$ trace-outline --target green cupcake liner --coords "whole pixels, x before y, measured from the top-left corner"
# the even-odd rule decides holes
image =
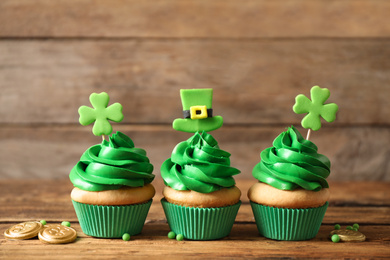
[[[182,234],[186,239],[197,240],[213,240],[222,238],[227,236],[230,232],[234,223],[238,210],[241,204],[241,200],[236,204],[227,207],[211,208],[202,208],[186,207],[170,203],[163,198],[161,201],[170,229],[177,234]]]
[[[250,201],[258,229],[258,230],[261,235],[268,238],[278,240],[306,240],[314,238],[318,232],[328,206],[328,201],[323,206],[315,208],[299,209],[278,208],[261,205]]]
[[[131,235],[135,235],[141,233],[143,227],[149,210],[152,203],[152,200],[142,204],[127,205],[121,206],[108,206],[85,204],[77,202],[72,200],[82,231],[87,235],[96,237],[107,238],[120,238],[125,232]]]

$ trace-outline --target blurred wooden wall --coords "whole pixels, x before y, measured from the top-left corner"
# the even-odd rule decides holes
[[[158,176],[160,166],[178,142],[189,138],[191,134],[176,132],[171,127],[171,121],[182,116],[179,88],[214,88],[213,114],[224,116],[225,125],[213,133],[223,149],[231,153],[232,165],[242,170],[241,177],[251,178],[251,170],[259,160],[260,151],[271,145],[274,138],[289,125],[300,126],[301,115],[294,114],[292,108],[296,94],[309,95],[309,89],[314,85],[329,88],[331,92],[330,102],[336,102],[340,108],[336,123],[324,123],[321,130],[313,133],[311,139],[332,162],[332,180],[390,180],[390,0],[185,0],[126,1],[92,0],[1,0],[0,8],[0,178],[64,178],[86,149],[101,140],[91,134],[91,126],[85,127],[78,124],[78,106],[89,105],[89,93],[105,91],[111,96],[111,102],[123,103],[125,119],[121,124],[113,124],[114,130],[122,131],[130,136],[138,147],[145,148]]]

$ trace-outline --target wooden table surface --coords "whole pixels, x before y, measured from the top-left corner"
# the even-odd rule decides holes
[[[254,180],[237,180],[237,186],[243,191],[242,204],[230,235],[223,239],[215,241],[179,241],[167,239],[167,234],[169,230],[160,202],[163,184],[160,178],[154,182],[157,191],[143,230],[141,234],[133,237],[127,242],[120,239],[98,239],[84,235],[79,225],[69,196],[72,186],[69,180],[0,180],[0,230],[2,234],[9,227],[20,222],[45,219],[49,223],[59,223],[70,220],[72,227],[78,231],[78,238],[73,244],[51,245],[41,243],[37,238],[26,240],[8,240],[0,235],[0,259],[55,259],[83,258],[88,259],[113,259],[134,257],[139,258],[204,258],[208,259],[220,257],[235,258],[250,258],[255,257],[280,258],[390,258],[390,182],[343,182],[331,183],[332,195],[329,206],[318,235],[314,239],[307,241],[276,241],[264,238],[258,234],[251,209],[246,196],[246,192]],[[344,227],[357,223],[360,225],[360,231],[366,235],[367,241],[360,243],[333,243],[327,237],[335,224],[340,224]]]

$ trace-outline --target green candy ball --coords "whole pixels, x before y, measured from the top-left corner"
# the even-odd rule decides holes
[[[354,225],[353,223],[353,228],[358,230],[359,228],[359,224],[355,223]]]
[[[64,226],[70,227],[71,225],[69,221],[64,221],[60,224]]]
[[[351,226],[347,226],[346,229],[349,230],[353,230],[353,227]]]
[[[338,224],[337,223],[334,227],[335,230],[340,230],[341,226]]]
[[[172,231],[171,230],[168,234],[168,238],[170,239],[174,239],[176,236],[176,234]]]
[[[178,234],[176,237],[177,242],[178,241],[182,241],[184,238],[185,237],[181,234]]]
[[[340,241],[340,237],[336,234],[334,234],[334,236],[333,234],[331,238],[332,242],[337,243]]]
[[[124,233],[122,237],[123,240],[125,241],[129,241],[131,237],[130,236],[128,233]]]
[[[44,220],[40,220],[40,222],[42,225],[46,225],[48,223]]]

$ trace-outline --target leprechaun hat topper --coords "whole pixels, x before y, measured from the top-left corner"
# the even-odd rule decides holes
[[[221,127],[223,123],[223,118],[220,116],[213,116],[212,101],[213,93],[213,89],[181,89],[180,93],[183,109],[183,118],[175,119],[173,123],[173,129],[180,131],[194,133],[200,131],[210,131],[215,130]]]

